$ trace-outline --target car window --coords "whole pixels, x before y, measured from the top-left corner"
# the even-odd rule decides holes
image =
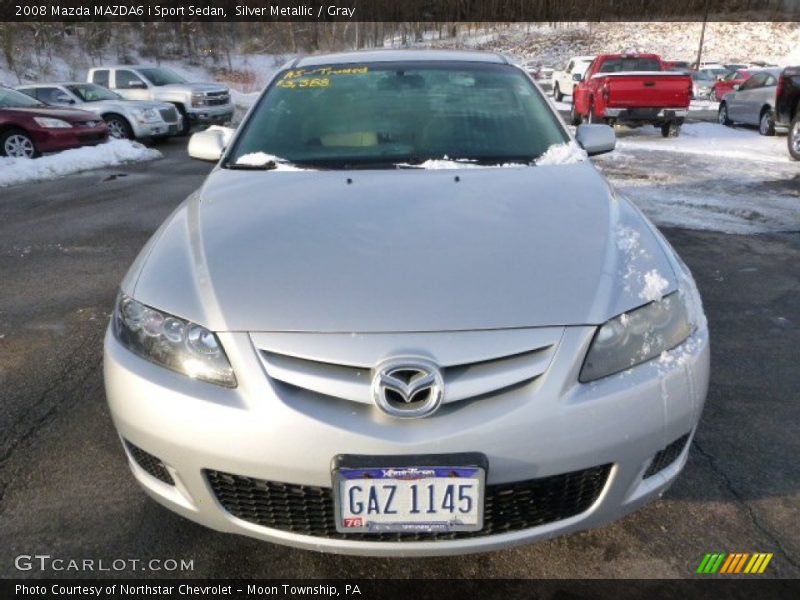
[[[133,72],[129,70],[117,70],[115,78],[115,87],[122,89],[128,89],[144,83],[140,77],[139,77]]]
[[[144,68],[139,70],[142,75],[151,83],[156,86],[160,86],[172,84],[186,83],[185,79],[169,69],[161,68]]]
[[[87,83],[85,84],[75,84],[66,86],[68,90],[86,102],[92,102],[106,100],[120,100],[121,96],[105,88],[95,84]]]
[[[657,59],[649,58],[627,57],[611,58],[606,60],[600,68],[600,72],[605,73],[637,71],[660,71],[661,67],[660,63]]]
[[[777,81],[776,77],[769,73],[765,79],[763,86],[766,87],[773,86],[777,86]]]
[[[109,70],[104,69],[94,71],[92,75],[92,81],[96,84],[105,87],[109,87]]]
[[[41,102],[36,99],[15,90],[0,87],[0,108],[18,108],[44,106]]]
[[[522,71],[509,65],[449,63],[381,63],[376,65],[328,66],[284,71],[279,74],[246,123],[226,164],[234,164],[247,154],[264,153],[298,163],[313,163],[334,168],[345,168],[357,165],[388,166],[399,163],[413,163],[442,158],[471,160],[494,164],[512,161],[529,161],[543,154],[552,145],[567,142],[567,137],[548,103]]]
[[[61,104],[65,104],[64,99],[67,95],[64,91],[59,88],[53,87],[41,87],[35,89],[36,98],[45,103],[50,105]]]
[[[762,73],[757,73],[748,79],[741,85],[740,90],[748,90],[757,88],[762,86],[766,79],[766,74]]]

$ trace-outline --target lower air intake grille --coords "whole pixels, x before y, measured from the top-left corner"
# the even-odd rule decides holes
[[[174,481],[161,460],[139,448],[126,440],[125,443],[131,455],[139,466],[150,475],[161,481],[170,485],[174,485]]]
[[[611,468],[610,464],[575,472],[525,481],[487,486],[483,530],[475,532],[421,533],[342,534],[335,527],[333,493],[331,488],[299,485],[267,481],[209,470],[204,471],[216,497],[222,506],[235,517],[264,527],[316,537],[369,541],[402,541],[443,540],[494,535],[522,530],[553,522],[577,515],[589,509],[602,492]]]
[[[669,466],[676,461],[682,452],[689,438],[689,432],[671,443],[665,448],[659,451],[654,457],[643,478],[648,478],[656,474]]]

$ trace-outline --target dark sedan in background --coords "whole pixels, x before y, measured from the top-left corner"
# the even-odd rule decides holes
[[[0,155],[16,158],[35,158],[43,153],[52,152],[88,145],[93,145],[106,141],[108,137],[108,129],[102,118],[92,113],[80,110],[51,108],[40,102],[20,92],[0,86]]]

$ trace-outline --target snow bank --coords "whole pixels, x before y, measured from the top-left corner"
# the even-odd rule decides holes
[[[160,152],[130,140],[113,140],[97,146],[78,148],[34,159],[0,157],[0,187],[53,179],[83,171],[158,159],[163,156]]]

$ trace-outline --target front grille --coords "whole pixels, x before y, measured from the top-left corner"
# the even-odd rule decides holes
[[[172,477],[161,460],[138,447],[126,440],[125,441],[126,447],[135,461],[145,472],[159,480],[170,485],[174,485],[174,481]]]
[[[648,478],[656,474],[669,466],[675,462],[682,452],[689,438],[689,432],[671,443],[665,448],[656,453],[650,465],[642,478]]]
[[[207,97],[207,105],[212,106],[225,105],[229,103],[230,99],[229,95],[226,92],[224,95],[220,95],[215,97]]]
[[[338,532],[335,525],[333,492],[331,488],[272,482],[210,470],[206,470],[205,474],[218,501],[233,516],[248,522],[268,528],[310,536],[333,539],[371,541],[398,541],[445,540],[495,535],[527,529],[575,516],[589,509],[601,494],[610,473],[611,464],[533,480],[486,486],[483,529],[477,532],[348,534]]]
[[[173,107],[174,108],[167,108],[159,110],[161,116],[164,121],[168,123],[175,123],[178,119],[178,113],[177,109]]]
[[[331,340],[297,339],[265,334],[250,334],[269,377],[300,390],[305,390],[330,398],[337,398],[374,407],[371,386],[375,368],[394,348],[414,345],[430,348],[433,353],[440,357],[439,364],[446,388],[444,404],[481,398],[487,399],[503,392],[532,382],[545,373],[549,366],[563,332],[563,328],[540,328],[534,330],[509,332],[500,344],[487,338],[485,345],[475,341],[485,337],[468,336],[460,346],[461,334],[429,334],[423,340],[407,334],[387,335],[384,343],[365,353],[352,340],[359,340],[348,336],[344,339],[332,334],[335,339],[340,339],[344,351],[337,355],[332,350]],[[298,342],[302,342],[302,349],[312,348],[316,356],[299,356],[295,353],[301,348]],[[454,354],[453,346],[465,349]],[[495,339],[499,334],[493,332]]]

